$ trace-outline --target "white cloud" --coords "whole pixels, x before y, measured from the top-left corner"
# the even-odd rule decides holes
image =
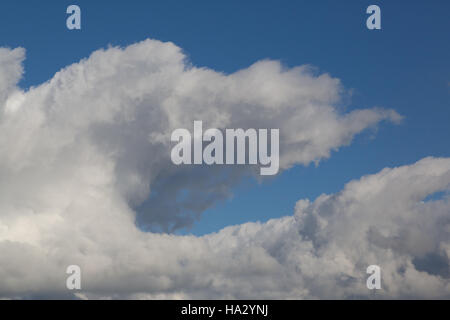
[[[38,213],[50,206],[57,215],[73,201],[73,194],[94,194],[117,199],[135,208],[140,204],[139,221],[151,227],[172,230],[188,225],[203,211],[217,201],[229,196],[231,187],[245,175],[254,174],[255,168],[242,166],[205,168],[197,167],[176,167],[170,164],[171,132],[177,128],[191,128],[194,120],[202,120],[206,128],[280,128],[281,170],[296,164],[306,164],[328,157],[331,151],[349,143],[354,135],[369,127],[374,127],[382,120],[398,121],[400,117],[394,110],[374,109],[356,110],[349,113],[339,112],[337,106],[343,89],[338,79],[332,78],[328,74],[316,75],[307,67],[283,68],[278,61],[262,61],[231,75],[225,75],[206,68],[197,68],[190,65],[179,48],[170,43],[148,40],[123,49],[111,48],[94,52],[89,58],[72,65],[57,73],[51,80],[24,93],[14,86],[22,73],[21,62],[24,56],[24,49],[0,50],[2,77],[3,106],[0,127],[0,174],[8,190],[1,202],[10,205],[12,201],[28,201],[27,207]],[[187,194],[184,200],[172,201],[178,194]],[[143,204],[151,191],[153,196]]]
[[[6,48],[0,48],[0,71],[1,69],[0,78],[0,102],[4,101],[10,92],[14,90],[18,81],[19,81],[22,76],[23,72],[22,62],[24,58],[25,54],[25,50],[21,48],[17,48],[13,50]]]
[[[375,296],[381,298],[449,298],[450,283],[448,258],[450,254],[449,230],[450,226],[450,197],[429,201],[421,201],[429,195],[442,190],[449,190],[450,178],[450,159],[427,158],[413,165],[390,169],[351,182],[338,194],[321,196],[314,201],[300,200],[293,216],[272,220],[266,223],[251,223],[225,228],[219,232],[202,237],[144,233],[135,228],[131,219],[124,214],[127,210],[113,203],[97,205],[97,216],[91,216],[80,209],[94,205],[95,199],[74,205],[61,220],[47,227],[35,217],[28,217],[29,224],[10,225],[9,233],[25,232],[35,225],[40,225],[41,232],[39,241],[26,241],[23,233],[18,239],[0,242],[0,251],[3,257],[0,269],[0,294],[10,297],[31,295],[45,297],[68,295],[64,288],[65,266],[75,263],[81,265],[83,272],[83,298],[359,298],[374,297],[365,286],[365,268],[372,263],[382,267],[382,289]]]
[[[231,187],[245,175],[253,174],[253,167],[174,167],[170,160],[170,134],[176,128],[192,126],[194,120],[203,120],[205,126],[219,128],[280,128],[280,162],[282,170],[296,164],[307,164],[329,156],[331,151],[349,143],[355,134],[384,120],[398,121],[401,117],[392,110],[369,109],[343,113],[336,108],[343,90],[339,81],[327,75],[315,75],[306,66],[286,70],[277,61],[262,61],[229,76],[207,69],[190,66],[180,49],[172,44],[148,40],[123,49],[113,48],[94,52],[90,57],[59,72],[48,82],[24,92],[15,86],[22,72],[23,50],[1,49],[0,54],[0,250],[0,296],[10,297],[67,295],[64,273],[67,265],[79,264],[83,271],[83,297],[220,297],[275,298],[342,297],[367,295],[361,271],[366,263],[377,263],[383,268],[388,287],[384,293],[389,296],[438,295],[448,291],[448,279],[439,275],[439,268],[431,270],[428,261],[448,257],[448,200],[421,204],[420,200],[428,194],[445,187],[449,183],[447,159],[427,159],[411,167],[402,167],[350,183],[341,194],[321,197],[311,203],[300,201],[294,216],[268,222],[227,228],[218,233],[203,237],[166,235],[141,232],[135,224],[137,206],[141,222],[169,230],[187,225],[206,208],[230,194]],[[175,202],[180,192],[189,196]],[[434,232],[422,233],[420,227]]]

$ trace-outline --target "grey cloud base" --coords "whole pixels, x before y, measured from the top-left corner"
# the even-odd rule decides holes
[[[429,194],[448,189],[450,181],[450,159],[424,159],[413,165],[391,169],[350,182],[340,194],[321,196],[314,201],[300,200],[293,216],[272,220],[264,224],[252,223],[226,228],[217,233],[201,237],[144,232],[136,226],[136,218],[144,225],[170,231],[190,224],[208,207],[229,196],[233,185],[244,177],[256,173],[252,167],[176,167],[170,163],[170,133],[177,128],[188,128],[199,118],[210,128],[280,128],[280,168],[285,169],[298,164],[308,164],[330,156],[330,152],[350,143],[354,135],[385,120],[396,122],[402,118],[394,111],[377,108],[341,113],[336,106],[344,92],[340,82],[326,74],[316,75],[307,67],[285,69],[276,61],[262,61],[236,73],[225,75],[209,69],[191,66],[179,48],[170,43],[147,40],[124,49],[111,48],[94,52],[90,57],[60,71],[49,81],[25,92],[16,86],[22,74],[23,49],[0,49],[0,296],[7,298],[47,297],[69,297],[74,294],[65,288],[66,266],[77,263],[82,269],[82,291],[76,295],[81,298],[337,298],[373,297],[365,286],[365,268],[372,263],[382,267],[383,290],[376,292],[376,297],[449,297],[450,206],[448,196],[432,201],[423,201]],[[188,196],[178,201],[173,201],[181,192]]]

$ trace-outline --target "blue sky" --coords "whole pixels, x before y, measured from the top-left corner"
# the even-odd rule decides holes
[[[234,198],[208,210],[192,229],[181,231],[201,234],[216,231],[225,226],[250,221],[265,220],[291,214],[296,201],[301,198],[313,199],[320,194],[338,192],[346,182],[366,174],[375,173],[385,167],[409,164],[427,156],[450,156],[449,140],[450,136],[450,43],[449,38],[450,22],[448,18],[450,3],[446,1],[290,1],[51,1],[38,2],[2,0],[0,7],[0,46],[14,47],[21,46],[27,49],[26,74],[20,86],[27,88],[50,79],[56,71],[87,56],[94,50],[110,45],[126,45],[148,38],[173,42],[185,50],[193,64],[228,73],[244,68],[261,59],[278,59],[288,66],[310,64],[340,79],[347,90],[352,88],[353,96],[342,104],[347,109],[379,106],[394,109],[405,117],[401,125],[382,124],[377,132],[368,131],[357,137],[351,145],[333,153],[330,159],[322,161],[319,166],[295,167],[260,185],[253,181],[245,181],[236,189]],[[378,4],[382,11],[382,31],[368,31],[365,26],[365,10],[369,4]],[[82,11],[82,31],[70,31],[65,28],[66,9],[69,4],[78,4]]]

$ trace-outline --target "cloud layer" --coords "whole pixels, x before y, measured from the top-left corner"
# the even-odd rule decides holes
[[[350,143],[354,135],[385,120],[397,122],[401,118],[395,111],[376,108],[342,113],[337,106],[343,93],[340,81],[325,74],[317,75],[309,67],[285,68],[275,61],[262,61],[230,75],[191,66],[179,48],[170,43],[148,40],[123,48],[113,48],[94,52],[90,57],[60,71],[49,81],[25,92],[16,86],[23,71],[24,49],[0,49],[0,297],[48,297],[70,295],[65,288],[65,267],[77,263],[83,270],[83,294],[88,297],[197,298],[312,298],[369,296],[364,281],[366,264],[377,264],[382,267],[384,279],[383,297],[448,296],[449,216],[449,199],[421,202],[428,195],[448,187],[450,159],[426,159],[412,166],[387,170],[351,183],[339,194],[318,197],[313,203],[301,199],[293,216],[268,222],[231,227],[205,237],[181,236],[144,232],[136,226],[136,220],[147,229],[172,230],[188,225],[205,209],[229,195],[233,186],[244,177],[256,173],[253,167],[175,167],[170,160],[170,133],[177,128],[191,128],[194,120],[203,120],[205,127],[226,128],[280,128],[280,168],[285,169],[297,164],[308,164],[329,156],[330,152]]]

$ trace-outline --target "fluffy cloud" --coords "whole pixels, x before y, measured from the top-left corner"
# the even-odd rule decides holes
[[[179,48],[170,43],[148,40],[123,49],[115,48],[96,51],[88,58],[61,70],[48,82],[24,92],[15,86],[22,73],[21,60],[25,57],[22,49],[0,50],[0,105],[2,116],[0,122],[0,174],[3,182],[1,204],[15,207],[3,210],[6,215],[18,216],[14,211],[54,212],[57,216],[73,202],[74,196],[96,195],[114,199],[139,210],[139,222],[149,228],[170,231],[188,225],[203,211],[217,201],[229,196],[231,187],[245,175],[253,175],[256,169],[247,166],[221,167],[177,167],[170,164],[170,135],[175,128],[192,128],[194,120],[203,120],[205,128],[280,128],[280,165],[282,170],[296,164],[306,164],[328,157],[331,151],[350,143],[353,136],[366,128],[375,126],[382,120],[399,121],[400,117],[394,110],[368,109],[342,113],[336,108],[343,91],[340,81],[326,74],[316,75],[308,67],[284,68],[277,61],[262,61],[229,76],[209,69],[192,67]]]
[[[221,128],[280,128],[280,164],[282,169],[319,160],[329,156],[331,151],[350,143],[354,135],[385,120],[400,121],[400,116],[392,110],[370,109],[341,113],[337,106],[343,91],[340,81],[325,74],[316,75],[308,67],[284,68],[276,61],[262,61],[230,75],[191,66],[179,48],[170,43],[149,40],[124,48],[114,48],[96,51],[89,57],[58,72],[50,81],[24,92],[16,85],[22,73],[23,50],[0,49],[0,256],[0,297],[48,297],[70,295],[65,288],[65,267],[75,263],[82,267],[84,294],[89,297],[196,298],[214,297],[221,298],[306,298],[366,296],[364,273],[366,264],[379,264],[383,269],[385,297],[448,295],[449,217],[448,199],[421,203],[428,194],[447,188],[449,181],[449,159],[426,159],[412,166],[393,169],[350,183],[341,194],[320,197],[311,203],[305,200],[299,202],[294,216],[258,224],[245,224],[202,237],[149,233],[136,227],[136,219],[147,229],[173,230],[189,224],[204,210],[230,194],[231,187],[244,176],[256,173],[252,167],[175,167],[170,160],[170,133],[177,128],[191,128],[194,120],[203,120],[205,126]]]

